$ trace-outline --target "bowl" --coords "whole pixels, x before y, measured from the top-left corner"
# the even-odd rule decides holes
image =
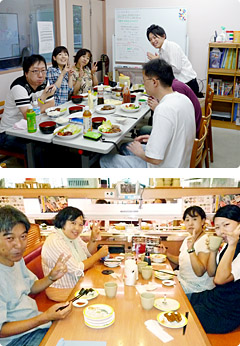
[[[83,111],[84,106],[80,105],[82,106],[75,106],[69,107],[69,113],[72,114],[74,113]]]
[[[73,95],[71,98],[72,102],[75,104],[80,104],[82,102],[83,98],[83,96],[79,95]]]
[[[40,131],[44,134],[49,134],[53,133],[55,129],[57,124],[55,123],[57,122],[51,121],[44,121],[46,122],[41,122],[39,125]]]
[[[106,118],[104,117],[96,117],[92,118],[92,126],[95,130],[96,129],[101,125],[103,121],[106,121]]]
[[[127,118],[123,117],[117,117],[116,120],[118,123],[123,124],[126,122]]]

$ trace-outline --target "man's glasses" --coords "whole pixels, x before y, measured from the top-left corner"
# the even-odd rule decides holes
[[[44,75],[48,72],[47,71],[46,69],[42,70],[38,70],[37,69],[33,70],[28,70],[31,72],[35,75],[39,75],[40,74]]]

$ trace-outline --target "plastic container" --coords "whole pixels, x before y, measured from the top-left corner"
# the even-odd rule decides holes
[[[28,109],[26,114],[27,122],[27,129],[29,133],[33,133],[37,131],[36,115],[34,111],[32,110],[34,109]]]
[[[226,34],[225,27],[222,26],[222,28],[221,26],[222,32],[217,36],[216,41],[219,42],[226,42],[227,40]]]
[[[215,48],[210,51],[210,68],[220,68],[220,63],[222,52],[217,48]]]
[[[88,90],[88,106],[90,111],[92,111],[94,107],[93,103],[93,99],[91,91],[92,90]]]
[[[91,111],[90,111],[88,106],[86,106],[84,111],[83,114],[83,134],[85,134],[90,131],[92,131],[92,115]]]
[[[97,102],[98,105],[103,104],[104,104],[104,92],[103,85],[99,85],[98,87]]]
[[[123,103],[131,103],[131,99],[130,90],[127,84],[127,82],[124,83],[123,94]]]
[[[36,117],[40,116],[41,112],[40,105],[39,107],[37,98],[34,98],[32,103],[33,111],[35,112],[36,116]]]

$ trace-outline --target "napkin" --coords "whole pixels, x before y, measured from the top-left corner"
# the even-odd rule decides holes
[[[165,343],[170,341],[173,340],[173,337],[163,330],[163,329],[156,320],[148,320],[144,323],[148,330],[151,332],[163,342]]]
[[[121,274],[113,273],[109,274],[115,279],[119,279],[121,282]]]
[[[100,295],[104,295],[105,297],[105,290],[102,288],[98,288],[96,289]]]
[[[149,284],[147,284],[143,285],[139,284],[135,286],[137,291],[138,291],[139,294],[144,293],[142,292],[150,291],[154,290],[159,287],[163,287],[162,286],[161,284],[157,285],[153,285],[150,281]]]
[[[27,129],[27,120],[25,119],[21,119],[20,121],[16,122],[13,126],[14,129],[20,129],[22,130]]]

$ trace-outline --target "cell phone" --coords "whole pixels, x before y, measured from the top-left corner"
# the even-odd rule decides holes
[[[84,138],[97,141],[102,137],[102,134],[95,132],[90,131],[83,135]]]
[[[102,61],[98,61],[98,62],[94,62],[95,65],[97,63],[97,70],[100,71],[102,70]]]

